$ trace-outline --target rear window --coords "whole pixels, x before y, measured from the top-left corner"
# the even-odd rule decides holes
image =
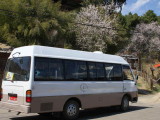
[[[4,75],[4,80],[13,81],[28,81],[29,79],[30,73],[31,57],[17,57],[9,59],[8,59],[5,70]]]

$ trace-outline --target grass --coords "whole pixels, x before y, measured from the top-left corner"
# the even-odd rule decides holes
[[[156,84],[155,84],[153,88],[153,92],[160,92],[160,85]]]
[[[137,83],[137,87],[139,88],[143,86],[142,85],[141,83]]]

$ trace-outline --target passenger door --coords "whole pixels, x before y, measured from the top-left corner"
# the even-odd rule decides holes
[[[124,86],[123,91],[126,93],[131,93],[137,91],[136,82],[135,80],[132,72],[130,66],[126,65],[123,65],[123,78],[124,82],[123,80]]]
[[[107,104],[109,105],[119,105],[121,104],[121,100],[123,96],[123,81],[122,70],[122,66],[119,64],[111,64],[107,63],[109,64],[105,64],[105,69],[107,81],[106,86],[106,90],[109,94],[110,93],[106,100],[107,101],[109,101],[107,102],[111,104]]]

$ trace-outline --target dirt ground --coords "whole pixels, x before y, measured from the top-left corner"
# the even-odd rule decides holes
[[[148,102],[148,104],[152,103],[156,103],[154,104],[159,103],[160,103],[160,93],[155,93],[157,94],[149,95],[145,95],[141,96],[141,97],[138,102],[147,104]]]

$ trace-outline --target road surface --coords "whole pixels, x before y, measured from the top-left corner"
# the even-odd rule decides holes
[[[160,94],[156,94],[158,95],[152,95],[139,97],[139,101],[138,103],[130,104],[131,106],[129,111],[124,113],[123,112],[115,111],[114,109],[108,108],[104,108],[91,110],[81,111],[80,114],[79,120],[159,120],[160,118]],[[0,120],[60,120],[60,118],[54,117],[44,117],[40,116],[37,114],[25,114],[21,113],[20,115],[15,115],[17,114],[16,112],[12,112],[8,113],[8,111],[4,109],[0,108]]]

